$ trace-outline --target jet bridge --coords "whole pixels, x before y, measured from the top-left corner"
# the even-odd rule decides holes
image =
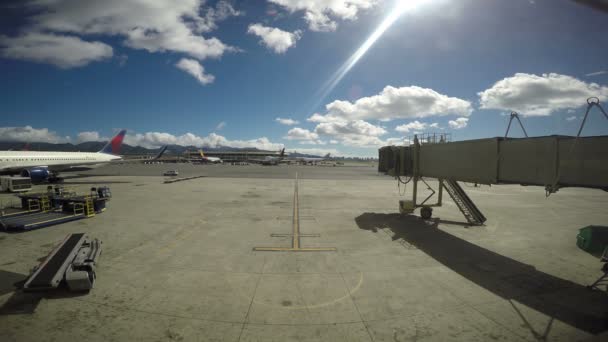
[[[459,185],[457,181],[481,184],[514,184],[543,186],[548,194],[553,193],[564,187],[582,187],[608,190],[608,136],[577,137],[569,136],[546,136],[529,138],[496,138],[451,142],[440,139],[435,143],[425,143],[416,137],[410,146],[389,146],[379,149],[379,171],[395,176],[402,183],[413,182],[413,201],[402,201],[400,206],[401,212],[411,212],[416,208],[421,207],[421,217],[430,218],[433,206],[441,206],[442,194],[445,189],[471,224],[483,224],[485,218]],[[421,202],[417,202],[418,181],[424,182],[424,177],[439,179],[438,203],[426,204],[435,193],[431,188],[432,194]]]

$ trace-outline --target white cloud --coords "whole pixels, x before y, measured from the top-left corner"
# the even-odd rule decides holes
[[[243,13],[234,9],[232,5],[228,1],[221,0],[216,3],[216,8],[208,8],[206,13],[205,13],[204,17],[200,17],[195,20],[196,26],[196,32],[209,32],[217,28],[217,23],[226,19],[232,16],[238,16],[243,15]]]
[[[320,114],[316,113],[315,112],[312,116],[307,119],[307,121],[319,123],[324,122],[329,122],[336,121],[336,119],[329,118]]]
[[[598,76],[601,75],[608,74],[608,70],[601,70],[599,71],[594,72],[590,73],[584,75],[590,77],[594,76]]]
[[[589,97],[595,96],[603,100],[608,97],[608,87],[582,81],[570,76],[553,73],[538,75],[522,73],[518,73],[511,77],[508,77],[495,83],[492,87],[479,93],[481,109],[496,109],[517,111],[520,115],[539,116],[544,116],[560,110],[579,107],[585,104],[585,100]]]
[[[469,119],[470,118],[462,117],[460,118],[455,119],[457,120],[450,120],[448,123],[450,128],[455,129],[461,129],[467,127]]]
[[[380,136],[386,133],[385,129],[362,120],[357,120],[353,121],[338,121],[321,123],[315,128],[315,132],[323,135],[332,136],[357,135]]]
[[[336,19],[347,20],[356,20],[359,12],[375,6],[378,2],[377,0],[284,0],[267,0],[283,7],[292,13],[298,11],[304,11],[304,19],[308,22],[310,30],[317,31],[334,31],[337,27]]]
[[[101,42],[88,42],[74,36],[59,35],[43,33],[37,33],[33,32],[14,37],[9,37],[4,35],[0,35],[0,55],[6,58],[25,60],[40,63],[45,63],[52,64],[61,68],[70,68],[83,66],[91,62],[105,59],[113,56],[113,51],[112,47]]]
[[[77,134],[76,141],[76,143],[78,143],[96,141],[108,141],[109,139],[110,138],[100,136],[99,132],[93,131],[85,131]]]
[[[222,130],[226,125],[226,123],[227,122],[223,121],[219,123],[218,124],[215,128],[215,130],[220,131],[218,130]]]
[[[430,126],[426,123],[423,123],[416,120],[407,124],[400,125],[395,128],[395,131],[403,133],[408,133],[411,131],[422,131],[428,128]]]
[[[99,42],[85,42],[76,37],[65,36],[65,34],[123,37],[123,44],[134,49],[142,49],[152,52],[163,52],[168,51],[182,53],[201,60],[207,58],[218,58],[226,52],[237,50],[214,38],[205,38],[200,34],[216,28],[216,22],[238,14],[226,1],[220,1],[215,8],[204,8],[204,0],[187,0],[183,1],[163,0],[116,0],[94,1],[68,0],[61,1],[47,0],[38,0],[27,3],[28,11],[38,13],[28,18],[29,26],[22,28],[20,35],[14,38],[3,38],[3,55],[54,64],[61,67],[69,67],[80,66],[112,55],[111,47]]]
[[[409,139],[401,138],[388,138],[385,143],[385,145],[408,145],[410,144],[410,140]]]
[[[378,137],[388,133],[383,127],[377,126],[365,121],[361,120],[348,121],[344,120],[334,120],[319,123],[315,128],[314,132],[320,136],[324,136],[334,140],[336,140],[345,145],[359,147],[375,147],[383,145],[387,143]]]
[[[181,58],[175,65],[177,68],[182,70],[188,73],[197,79],[200,83],[204,85],[212,83],[215,79],[214,75],[206,74],[204,68],[197,60],[185,58]]]
[[[577,119],[577,116],[570,116],[566,118],[566,121],[573,121]]]
[[[318,134],[310,131],[306,129],[296,127],[289,130],[284,138],[288,140],[299,140],[301,144],[322,145],[327,144],[320,139]]]
[[[384,121],[407,118],[420,118],[433,116],[452,115],[468,116],[472,111],[472,107],[469,101],[447,96],[430,89],[413,86],[399,88],[387,86],[377,95],[361,98],[353,102],[337,100],[327,105],[325,114],[316,113],[309,117],[308,121],[318,123],[313,131],[321,136],[326,136],[347,146],[366,147],[377,147],[403,139],[397,138],[380,139],[388,131],[383,127],[374,125],[364,120],[369,119]],[[399,126],[398,131],[403,132],[431,127],[439,129],[438,123],[428,124],[416,121],[407,125]]]
[[[148,148],[157,148],[164,145],[173,144],[185,146],[210,147],[223,146],[243,148],[249,147],[267,150],[278,150],[282,148],[283,144],[271,142],[268,138],[264,137],[248,140],[230,140],[222,136],[215,133],[211,133],[207,136],[202,137],[191,133],[187,133],[177,136],[169,133],[159,132],[146,132],[148,133],[126,134],[124,142],[130,145],[142,146]]]
[[[260,43],[264,45],[278,54],[283,54],[291,47],[295,46],[297,41],[301,38],[301,31],[297,30],[292,33],[276,28],[263,26],[262,24],[257,23],[255,24],[251,24],[248,28],[247,33],[256,35],[261,38]]]
[[[286,137],[285,138],[289,140],[314,140],[319,138],[318,134],[310,131],[306,129],[296,127],[289,130]]]
[[[64,137],[60,136],[55,132],[51,131],[46,128],[37,129],[30,126],[26,126],[22,127],[0,127],[0,141],[8,141],[31,142],[63,143],[69,142],[70,140],[69,136]]]
[[[326,105],[326,113],[322,115],[317,113],[310,117],[309,121],[318,122],[329,121],[337,119],[356,120],[374,119],[387,121],[393,119],[421,118],[430,116],[453,115],[468,116],[472,111],[471,102],[441,94],[431,89],[414,86],[396,88],[392,86],[386,86],[379,94],[368,97],[363,97],[352,103],[348,101],[338,100]]]
[[[289,118],[283,118],[277,117],[275,120],[275,121],[280,123],[281,124],[290,126],[293,125],[299,124],[299,121]]]
[[[305,145],[325,145],[328,143],[322,140],[302,140],[298,142],[300,143],[298,144]]]

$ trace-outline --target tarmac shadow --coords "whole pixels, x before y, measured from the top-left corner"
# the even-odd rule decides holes
[[[354,219],[360,229],[377,232],[379,228],[389,228],[393,233],[393,240],[401,239],[422,251],[453,271],[505,300],[514,300],[546,315],[593,334],[597,334],[608,330],[608,294],[602,291],[592,291],[579,284],[539,271],[535,267],[504,256],[461,239],[437,228],[441,221],[437,219],[426,221],[411,215],[364,213]],[[600,266],[598,262],[598,277]]]
[[[27,293],[20,291],[15,291],[11,297],[0,307],[0,316],[4,315],[25,314],[33,314],[43,297],[40,293]]]
[[[31,314],[35,313],[38,306],[42,299],[48,299],[52,300],[55,299],[79,297],[88,294],[88,291],[78,292],[70,292],[65,288],[60,288],[47,291],[48,292],[25,292],[20,289],[15,289],[12,295],[0,308],[0,316],[5,315],[27,314]]]
[[[14,292],[12,296],[0,307],[0,315],[13,314],[33,313],[41,298],[37,295],[27,294],[21,293],[18,289],[22,287],[28,275],[25,275],[8,271],[0,270],[0,296],[12,292]]]
[[[22,288],[28,276],[23,274],[0,270],[0,295],[2,295],[13,292],[10,298],[0,306],[0,316],[4,315],[21,314],[33,314],[42,299],[56,299],[76,297],[86,295],[89,291],[77,292],[70,292],[64,287],[43,292],[24,292]]]
[[[0,295],[3,295],[12,292],[23,284],[27,277],[28,276],[18,273],[8,271],[0,270]]]

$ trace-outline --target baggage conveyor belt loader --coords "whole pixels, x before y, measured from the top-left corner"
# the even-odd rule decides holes
[[[33,272],[25,282],[23,288],[24,291],[42,291],[51,290],[57,288],[64,283],[70,291],[87,291],[93,288],[96,277],[95,269],[101,252],[101,242],[97,239],[91,239],[83,233],[75,233],[67,236],[62,243],[57,246]]]

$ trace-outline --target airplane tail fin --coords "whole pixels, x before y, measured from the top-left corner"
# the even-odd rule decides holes
[[[120,153],[120,149],[125,135],[127,131],[123,129],[106,144],[99,152],[99,153],[103,153],[117,155]]]
[[[329,158],[332,156],[330,155],[332,154],[328,153],[323,157],[325,158]]]
[[[164,145],[159,152],[153,159],[153,160],[157,160],[158,159],[164,154],[168,147],[168,145]]]
[[[280,156],[278,157],[283,158],[285,155],[285,148],[283,148],[280,152]]]
[[[199,153],[202,158],[205,158],[202,148],[201,150],[200,148]]]

